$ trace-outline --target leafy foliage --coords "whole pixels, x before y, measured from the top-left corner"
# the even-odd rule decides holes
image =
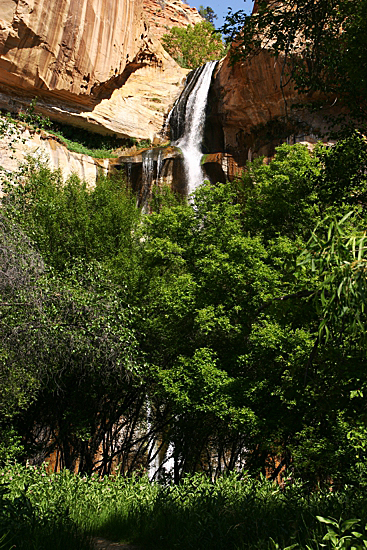
[[[359,531],[356,531],[357,527],[356,526],[360,523],[360,519],[351,519],[343,521],[341,520],[338,521],[333,518],[326,518],[321,516],[317,516],[317,519],[322,523],[326,524],[327,528],[327,532],[323,539],[325,541],[330,541],[331,545],[331,548],[338,549],[346,549],[351,548],[362,549],[366,547],[367,541],[365,535]]]
[[[162,44],[167,51],[177,62],[181,66],[187,68],[194,69],[202,65],[206,62],[222,58],[225,52],[221,34],[216,32],[212,24],[208,21],[204,21],[193,26],[189,24],[186,28],[175,27],[171,28],[169,33],[165,34],[162,39]]]
[[[321,224],[325,226],[327,222],[330,222],[327,233],[327,237],[318,235],[321,227],[317,227],[308,244],[307,250],[304,254],[304,258],[300,265],[311,264],[312,271],[317,273],[320,282],[316,291],[320,301],[319,309],[323,316],[323,320],[320,326],[320,331],[324,330],[329,334],[329,322],[335,328],[342,325],[339,330],[355,332],[360,332],[364,338],[365,328],[366,280],[366,236],[364,232],[358,235],[350,235],[350,229],[346,232],[343,226],[353,212],[350,212],[339,221],[325,219]]]
[[[202,5],[200,5],[198,10],[200,15],[207,21],[213,25],[214,25],[214,20],[217,19],[217,16],[214,11],[210,6],[207,6],[206,8]]]
[[[139,376],[137,344],[132,326],[133,310],[126,302],[127,294],[124,286],[111,282],[107,263],[121,249],[119,260],[127,271],[132,259],[128,241],[133,242],[132,231],[139,216],[130,196],[119,183],[102,179],[92,193],[74,175],[63,187],[60,173],[31,162],[22,174],[24,186],[10,187],[5,200],[8,219],[4,219],[3,244],[4,267],[1,291],[2,322],[0,326],[2,339],[1,356],[3,398],[2,417],[4,428],[12,421],[26,442],[28,452],[39,453],[40,459],[57,446],[62,454],[61,464],[73,469],[77,461],[81,470],[91,470],[97,450],[106,436],[110,437],[123,412],[129,411],[131,421],[135,423],[142,406],[141,392],[137,390]],[[111,468],[112,455],[99,463],[102,470]],[[26,239],[19,230],[20,223],[32,238],[33,243]],[[103,226],[106,231],[101,235],[98,228]],[[35,250],[36,245],[44,259]]]
[[[50,127],[51,123],[50,119],[36,112],[37,98],[33,98],[30,103],[30,105],[25,111],[21,111],[18,115],[18,119],[36,129],[46,129]]]
[[[8,213],[28,231],[38,248],[49,264],[58,271],[62,271],[76,261],[82,259],[87,262],[94,260],[102,260],[114,258],[115,254],[123,250],[129,257],[133,244],[132,232],[138,223],[139,215],[134,199],[122,180],[113,180],[100,177],[94,191],[89,190],[86,183],[80,181],[74,174],[64,183],[60,170],[53,171],[46,165],[34,159],[30,158],[22,173],[23,185],[7,187],[9,192],[5,198]]]
[[[73,175],[64,185],[60,174],[32,159],[6,188],[0,221],[0,427],[2,434],[0,460],[30,457],[36,465],[54,453],[54,469],[67,468],[59,474],[7,466],[3,477],[11,492],[1,491],[0,544],[39,548],[41,540],[53,541],[51,524],[62,542],[70,532],[76,545],[88,545],[90,531],[147,542],[158,541],[160,547],[204,548],[343,548],[367,546],[362,520],[365,516],[366,458],[366,208],[367,142],[360,132],[351,132],[333,147],[280,146],[271,162],[256,159],[236,182],[198,187],[189,203],[166,190],[156,190],[149,214],[142,215],[122,180],[100,179],[93,191]],[[356,47],[364,54],[364,2],[313,2],[287,1],[259,3],[259,13],[248,19],[236,14],[231,22],[245,23],[244,33],[236,34],[239,55],[244,44],[251,55],[265,47],[284,62],[284,70],[302,93],[334,94],[343,106],[351,106],[349,122],[363,129],[365,118],[365,62]],[[207,22],[165,37],[166,45],[186,66],[195,66],[221,48],[211,25]],[[156,478],[176,485],[160,487],[133,473],[160,461]],[[115,468],[133,477],[103,477]],[[98,471],[101,477],[73,476],[66,469],[88,474]],[[8,132],[6,120],[0,132]]]
[[[119,138],[114,135],[103,135],[86,130],[82,128],[78,128],[65,124],[52,122],[47,130],[51,134],[57,136],[68,149],[75,152],[85,154],[97,158],[109,158],[118,157],[115,151],[119,148],[125,148],[132,145],[132,139]]]
[[[246,468],[255,475],[262,471],[275,480],[284,467],[310,485],[364,481],[366,448],[362,443],[365,433],[365,347],[360,323],[364,326],[364,299],[365,141],[355,133],[330,149],[318,145],[311,153],[304,145],[278,147],[275,158],[267,165],[256,159],[237,182],[213,185],[207,183],[196,190],[193,205],[167,191],[155,192],[150,213],[142,216],[122,181],[100,180],[92,191],[74,177],[62,185],[60,174],[34,162],[29,164],[3,199],[4,233],[15,274],[18,270],[26,283],[2,288],[2,337],[4,405],[3,426],[7,433],[21,434],[25,452],[40,460],[54,449],[61,449],[61,464],[84,471],[109,472],[116,459],[126,473],[141,463],[148,466],[160,452],[164,457],[158,474],[165,478],[165,461],[172,460],[171,474],[176,482],[199,469],[216,479],[225,471]],[[23,260],[24,251],[40,265],[39,272]],[[105,452],[100,459],[96,453],[101,444]],[[11,380],[14,375],[22,379],[23,386]],[[354,214],[339,222],[352,209]]]
[[[360,521],[355,519],[345,520],[344,517],[361,517],[364,506],[364,487],[352,488],[346,487],[338,493],[320,490],[311,495],[298,483],[290,483],[283,490],[264,478],[252,479],[244,472],[240,480],[237,475],[224,476],[215,483],[201,474],[189,475],[177,485],[165,486],[151,484],[146,476],[125,477],[118,475],[107,477],[73,475],[66,470],[60,473],[49,473],[46,469],[30,466],[8,465],[0,471],[1,526],[0,531],[5,534],[6,550],[14,543],[20,548],[89,548],[92,534],[118,541],[131,541],[152,548],[195,548],[199,550],[235,548],[244,548],[265,550],[277,548],[318,548],[325,544],[328,548],[350,548],[352,542],[355,548],[363,548],[366,537]],[[324,526],[329,530],[324,536]],[[319,517],[321,509],[325,516]],[[332,517],[342,518],[335,521]]]

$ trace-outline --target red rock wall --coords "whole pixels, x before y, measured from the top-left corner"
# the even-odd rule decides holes
[[[265,50],[252,59],[232,64],[228,54],[215,74],[214,87],[217,102],[216,107],[224,137],[224,150],[233,154],[239,166],[244,166],[247,160],[259,155],[272,156],[276,145],[285,141],[294,142],[313,142],[316,136],[327,131],[326,116],[330,114],[329,110],[311,111],[291,107],[306,101],[318,100],[318,96],[306,97],[299,94],[287,76],[283,56],[276,58]],[[282,89],[281,84],[282,80],[288,82]]]
[[[0,0],[0,83],[21,88],[32,87],[43,90],[65,90],[72,94],[81,95],[89,94],[94,85],[106,81],[112,77],[122,73],[127,63],[136,53],[140,45],[140,39],[144,29],[142,19],[142,0]]]
[[[153,139],[159,133],[165,117],[182,88],[186,72],[164,51],[158,39],[169,27],[193,24],[202,20],[197,11],[179,0],[0,0],[0,108],[16,111],[27,108],[34,97],[38,98],[36,110],[56,121],[72,124],[103,133],[112,132],[119,135]]]
[[[169,28],[176,27],[184,27],[189,24],[194,25],[203,21],[196,8],[190,6],[178,0],[144,0],[143,8],[146,16],[149,22],[149,30],[155,37],[160,38],[166,33],[167,33]]]

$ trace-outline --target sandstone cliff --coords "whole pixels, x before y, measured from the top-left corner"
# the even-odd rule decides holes
[[[169,27],[193,24],[201,20],[197,11],[178,0],[45,0],[0,0],[0,106],[13,111],[27,106],[36,95],[38,109],[55,120],[74,124],[95,131],[152,140],[159,135],[167,114],[183,86],[187,71],[180,68],[161,46],[158,39]],[[290,86],[282,90],[280,86],[282,67],[281,56],[277,60],[265,51],[253,59],[232,64],[228,55],[220,64],[216,72],[209,100],[209,115],[206,126],[205,152],[210,154],[205,163],[207,173],[214,182],[234,176],[245,164],[247,159],[259,154],[272,155],[275,145],[286,138],[295,141],[314,138],[303,134],[316,133],[323,123],[321,115],[292,112],[293,122],[285,115],[290,113],[291,104],[299,100],[296,91]],[[53,163],[58,158],[61,165],[76,162],[73,155],[51,152],[60,148],[49,141],[47,146]],[[76,157],[80,175],[87,172],[93,180],[97,172],[96,162]],[[176,162],[176,157],[167,159],[167,164]],[[126,166],[126,159],[121,159],[121,164]]]
[[[301,97],[287,75],[287,71],[283,54],[276,58],[265,48],[255,56],[244,61],[231,62],[230,51],[220,63],[216,72],[211,94],[211,109],[208,135],[220,136],[222,150],[232,154],[240,166],[244,166],[247,160],[256,155],[272,156],[276,145],[285,141],[292,143],[298,142],[313,143],[317,140],[317,136],[327,131],[326,118],[332,113],[332,107],[312,112],[296,107],[303,101],[309,102],[319,99],[317,96]],[[254,1],[253,13],[258,12],[258,1]],[[232,49],[237,47],[234,42]],[[282,88],[281,82],[286,83]],[[212,147],[212,151],[219,147]]]
[[[146,2],[147,15],[143,10],[143,0],[57,0],[0,0],[0,107],[14,111],[28,105],[31,99],[37,96],[39,110],[53,119],[81,126],[92,130],[142,138],[152,138],[159,132],[166,114],[182,87],[186,71],[180,68],[167,54],[154,36],[155,23],[148,21],[154,2]],[[165,24],[171,21],[171,25],[186,24],[194,21],[196,11],[178,0],[164,3],[165,7]]]
[[[57,139],[43,132],[38,133],[28,128],[20,128],[13,127],[9,133],[1,138],[0,143],[0,193],[2,179],[8,173],[17,171],[20,165],[26,161],[28,156],[46,162],[51,170],[62,169],[62,174],[65,181],[72,174],[76,174],[90,186],[95,185],[97,177],[101,172],[107,175],[111,159],[96,159],[84,154],[75,153],[70,151]],[[15,134],[18,139],[13,139]]]
[[[266,52],[262,52],[253,59],[243,62],[232,64],[229,55],[224,59],[217,72],[214,85],[216,96],[221,99],[217,103],[217,108],[224,134],[224,149],[232,152],[243,151],[247,148],[255,146],[256,134],[261,134],[261,129],[271,122],[284,117],[297,95],[291,85],[282,90],[280,86],[282,69],[282,62],[281,58],[276,59]]]
[[[156,38],[160,38],[167,33],[168,29],[174,27],[184,27],[189,24],[194,25],[203,21],[202,18],[196,9],[178,0],[144,0],[143,8],[146,16],[149,22],[151,34],[153,34]]]
[[[65,94],[80,96],[82,102],[88,104],[88,97],[94,87],[122,73],[128,61],[136,55],[144,28],[141,18],[142,0],[102,0],[61,0],[55,3],[48,0],[1,0],[0,23],[0,82],[24,90],[31,88],[54,92],[61,91]]]

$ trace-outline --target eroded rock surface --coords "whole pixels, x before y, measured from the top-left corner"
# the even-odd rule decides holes
[[[74,173],[91,186],[94,186],[98,175],[102,172],[107,175],[109,168],[110,159],[95,159],[87,155],[69,151],[64,145],[44,132],[38,133],[25,128],[14,142],[14,135],[11,133],[2,137],[0,141],[0,192],[1,190],[1,178],[7,173],[16,172],[21,164],[25,162],[28,156],[46,163],[53,170],[61,168],[64,180]]]
[[[229,56],[225,58],[216,74],[214,86],[216,97],[220,99],[216,107],[221,120],[224,137],[224,149],[240,157],[243,163],[251,156],[251,150],[267,154],[266,147],[278,137],[280,140],[297,133],[304,139],[304,133],[320,125],[320,120],[304,112],[300,118],[300,114],[292,109],[292,105],[300,102],[300,97],[292,85],[288,85],[282,89],[280,84],[283,68],[283,61],[280,55],[278,60],[265,51],[251,59],[241,63],[231,64]],[[300,122],[299,127],[294,122]]]
[[[295,142],[314,143],[318,136],[327,134],[328,128],[327,118],[338,113],[333,105],[334,97],[330,103],[330,107],[308,110],[299,106],[303,103],[311,103],[320,99],[319,95],[315,94],[307,96],[299,94],[289,77],[286,61],[282,53],[277,58],[269,52],[265,48],[252,58],[232,63],[230,51],[220,63],[216,72],[211,93],[211,124],[221,129],[222,150],[232,154],[241,167],[255,155],[273,156],[275,148],[280,142],[297,143]],[[257,12],[258,6],[256,1],[252,12]],[[212,129],[208,131],[208,138],[214,133]],[[234,42],[232,49],[237,47]]]
[[[44,0],[0,0],[0,107],[15,111],[28,106],[33,97],[38,97],[37,110],[61,122],[73,124],[96,131],[140,138],[153,138],[161,128],[165,115],[181,90],[186,72],[177,65],[163,49],[154,34],[155,24],[149,20],[154,2],[146,4],[147,13],[143,9],[143,0]],[[171,21],[172,25],[187,25],[195,19],[196,10],[187,6],[178,0],[165,3],[165,24]],[[172,13],[180,14],[175,18]]]
[[[21,89],[34,88],[46,91],[60,91],[78,96],[85,102],[95,86],[123,73],[127,63],[135,56],[141,44],[141,39],[144,32],[144,24],[142,18],[142,0],[59,0],[55,2],[48,0],[1,0],[0,21],[0,82]]]
[[[165,33],[166,35],[168,29],[174,27],[184,27],[189,24],[194,25],[203,21],[203,19],[198,12],[196,8],[190,6],[178,0],[144,0],[143,9],[149,21],[150,29],[151,33],[157,38],[161,38]]]

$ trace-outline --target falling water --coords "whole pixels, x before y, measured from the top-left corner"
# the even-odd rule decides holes
[[[154,434],[150,441],[150,446],[148,449],[148,458],[149,462],[148,467],[148,476],[151,481],[156,477],[160,466],[159,459],[159,447],[155,439]],[[150,402],[147,395],[147,433],[150,434],[152,430],[152,424],[153,412],[151,408]]]
[[[160,183],[161,175],[163,164],[163,153],[161,148],[158,153],[157,160],[157,170],[156,181],[158,185]]]
[[[201,166],[201,159],[202,155],[201,146],[204,129],[206,104],[213,71],[218,61],[211,61],[196,70],[193,74],[176,104],[174,109],[170,117],[171,128],[173,128],[173,136],[176,140],[174,145],[181,149],[184,159],[185,172],[189,195],[203,180],[203,172]]]
[[[164,137],[166,135],[169,127],[171,131],[171,140],[176,141],[183,134],[185,126],[185,112],[188,99],[199,77],[205,66],[204,65],[189,73],[186,80],[185,87],[176,101],[168,115],[162,133]]]
[[[148,149],[142,153],[142,179],[143,185],[141,203],[144,205],[149,197],[151,190],[154,177],[154,149]]]
[[[128,163],[127,164],[127,182],[129,186],[131,183],[131,177],[132,163],[130,162]]]

